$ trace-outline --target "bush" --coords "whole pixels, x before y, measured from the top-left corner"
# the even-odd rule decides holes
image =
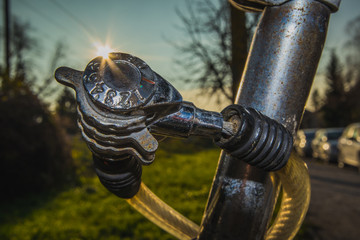
[[[58,186],[65,181],[69,180],[73,175],[72,160],[70,154],[70,149],[67,145],[64,136],[58,128],[52,116],[36,96],[24,88],[17,91],[11,91],[5,94],[0,95],[0,124],[1,128],[0,135],[0,167],[2,171],[0,178],[0,190],[4,199],[8,199],[30,193],[38,192]]]

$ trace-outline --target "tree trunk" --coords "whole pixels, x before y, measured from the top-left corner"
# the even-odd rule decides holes
[[[240,82],[243,70],[245,66],[247,56],[248,36],[246,25],[246,18],[244,12],[237,9],[230,5],[231,32],[232,36],[232,84],[231,88],[232,92],[232,101],[234,102],[237,92],[238,87]]]

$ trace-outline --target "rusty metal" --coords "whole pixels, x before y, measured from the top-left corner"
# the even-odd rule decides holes
[[[279,6],[265,7],[252,44],[245,71],[242,78],[236,102],[241,105],[251,107],[283,124],[290,132],[295,133],[300,123],[325,40],[330,12],[330,8],[319,1],[303,0],[293,0]],[[226,154],[222,153],[205,212],[201,227],[201,231],[198,240],[225,239],[263,239],[274,205],[274,186],[268,174],[259,168],[253,167],[235,159]]]

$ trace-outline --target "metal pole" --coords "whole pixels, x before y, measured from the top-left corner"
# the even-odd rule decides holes
[[[306,0],[293,0],[279,6],[265,8],[254,38],[238,93],[236,103],[256,109],[281,123],[294,134],[300,123],[325,40],[328,22],[331,11],[326,5],[318,1]],[[268,173],[222,153],[201,226],[201,231],[198,237],[199,240],[224,239],[263,239],[270,219],[274,204],[275,187]]]
[[[5,77],[6,81],[8,81],[10,73],[10,28],[9,11],[10,7],[9,4],[9,0],[5,0],[3,1],[4,7],[4,19],[5,37],[5,69]]]

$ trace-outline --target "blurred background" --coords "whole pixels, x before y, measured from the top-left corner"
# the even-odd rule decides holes
[[[218,0],[177,1],[173,0],[134,1],[52,0],[1,0],[0,73],[0,185],[0,239],[174,239],[128,206],[126,202],[109,193],[99,182],[92,168],[91,154],[82,140],[76,124],[76,104],[73,91],[57,83],[52,76],[56,68],[62,66],[83,70],[91,59],[111,51],[127,52],[139,57],[149,64],[151,68],[173,84],[182,94],[185,100],[194,102],[198,107],[219,111],[234,100],[241,73],[236,70],[243,68],[254,31],[260,16],[253,13],[243,13],[230,7],[226,1]],[[359,239],[360,209],[360,75],[360,2],[355,0],[343,0],[339,11],[331,16],[327,39],[300,129],[296,137],[295,150],[308,163],[312,184],[312,197],[309,212],[296,239]],[[170,139],[157,150],[155,163],[143,170],[143,180],[152,190],[173,207],[195,222],[200,223],[217,163],[219,151],[209,140],[193,138],[184,140]]]

